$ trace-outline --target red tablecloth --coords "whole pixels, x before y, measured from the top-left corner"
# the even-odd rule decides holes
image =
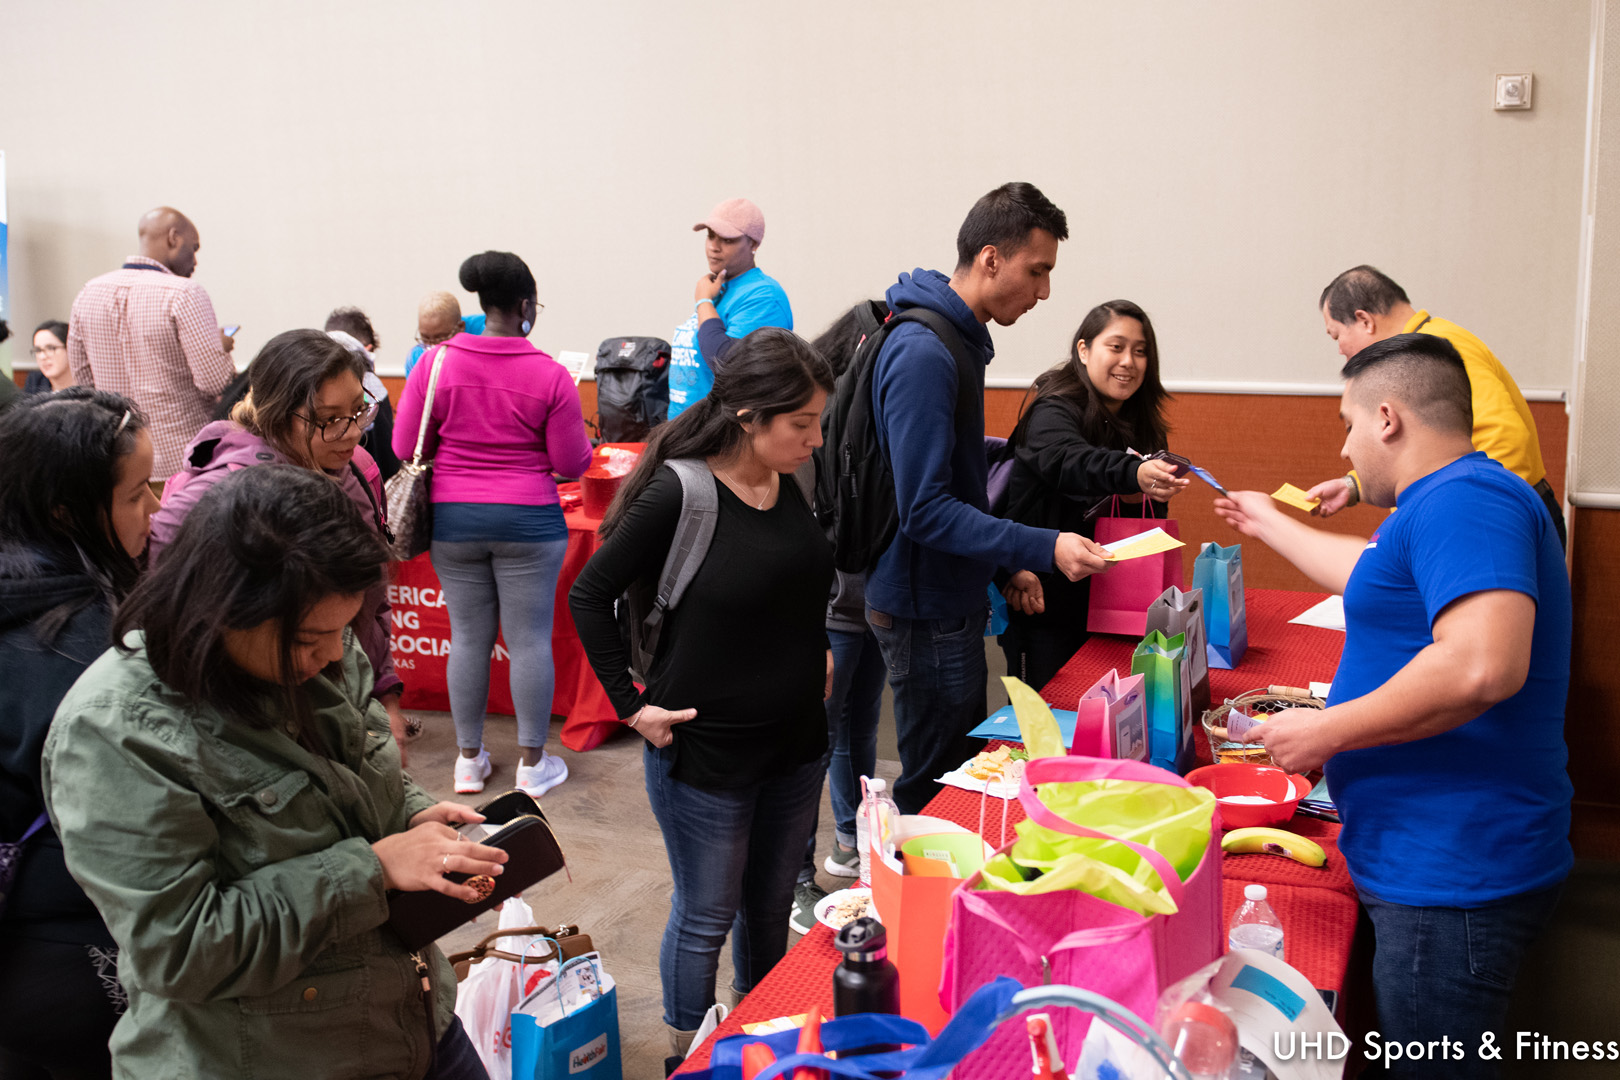
[[[1339,826],[1297,815],[1288,827],[1319,842],[1328,852],[1328,866],[1316,870],[1270,854],[1226,856],[1223,865],[1223,919],[1229,920],[1242,900],[1244,884],[1266,883],[1270,901],[1286,929],[1287,960],[1318,987],[1343,992],[1357,918],[1357,900],[1335,843]],[[1250,648],[1236,671],[1211,669],[1211,692],[1216,701],[1271,684],[1299,685],[1332,679],[1343,643],[1343,633],[1288,624],[1289,620],[1322,599],[1322,595],[1250,589],[1246,593]],[[832,1016],[831,975],[839,960],[829,929],[819,925],[803,937],[683,1067],[683,1071],[705,1066],[712,1042],[741,1031],[741,1025],[804,1012],[813,1004]],[[1099,635],[1092,638],[1042,691],[1043,698],[1056,707],[1073,708],[1080,695],[1111,667],[1128,670],[1135,639]],[[961,789],[943,788],[923,811],[977,830],[980,818],[981,797]],[[1001,826],[1001,800],[992,800],[984,808],[984,831],[993,844]],[[1025,815],[1015,799],[1006,808],[1008,829]],[[1205,742],[1200,756],[1207,761],[1210,753]]]
[[[563,745],[574,751],[587,751],[597,746],[620,725],[617,715],[585,657],[567,603],[567,593],[597,546],[596,531],[600,521],[577,509],[565,513],[568,529],[568,546],[558,583],[553,618],[552,646],[556,681],[551,713],[566,718],[560,737]],[[401,703],[407,708],[449,711],[445,669],[450,643],[450,626],[438,580],[427,553],[407,562],[393,564],[390,596],[394,619],[392,649],[396,666],[407,687]],[[498,638],[492,661],[488,711],[502,715],[514,714],[509,684],[510,660],[503,639]]]

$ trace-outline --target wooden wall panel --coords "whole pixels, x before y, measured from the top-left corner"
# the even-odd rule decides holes
[[[1574,642],[1571,660],[1571,683],[1565,730],[1570,756],[1569,772],[1576,791],[1572,837],[1578,857],[1620,859],[1620,666],[1610,645],[1620,640],[1620,516],[1620,510],[1577,509],[1572,518],[1572,587],[1574,599]]]

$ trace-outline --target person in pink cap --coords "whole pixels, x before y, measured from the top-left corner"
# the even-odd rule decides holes
[[[668,416],[670,420],[708,394],[714,382],[714,371],[723,366],[736,341],[763,326],[793,329],[793,316],[787,296],[781,285],[758,268],[754,259],[765,233],[764,217],[758,207],[748,199],[734,198],[719,203],[706,218],[693,226],[694,231],[706,232],[705,251],[709,270],[699,278],[694,291],[694,307],[691,315],[675,332],[672,342]]]

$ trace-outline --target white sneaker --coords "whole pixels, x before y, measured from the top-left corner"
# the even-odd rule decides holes
[[[569,774],[568,766],[559,756],[543,753],[539,763],[532,766],[521,764],[517,767],[516,786],[532,797],[537,799],[566,780]]]
[[[478,755],[472,759],[458,754],[454,768],[454,791],[459,794],[469,794],[483,792],[486,778],[491,775],[492,765],[486,749],[481,746]]]

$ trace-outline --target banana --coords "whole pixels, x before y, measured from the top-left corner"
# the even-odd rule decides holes
[[[1312,840],[1282,829],[1266,827],[1249,827],[1232,830],[1226,833],[1222,841],[1223,851],[1229,853],[1266,853],[1284,856],[1309,867],[1323,867],[1326,862],[1326,854],[1323,848]]]

